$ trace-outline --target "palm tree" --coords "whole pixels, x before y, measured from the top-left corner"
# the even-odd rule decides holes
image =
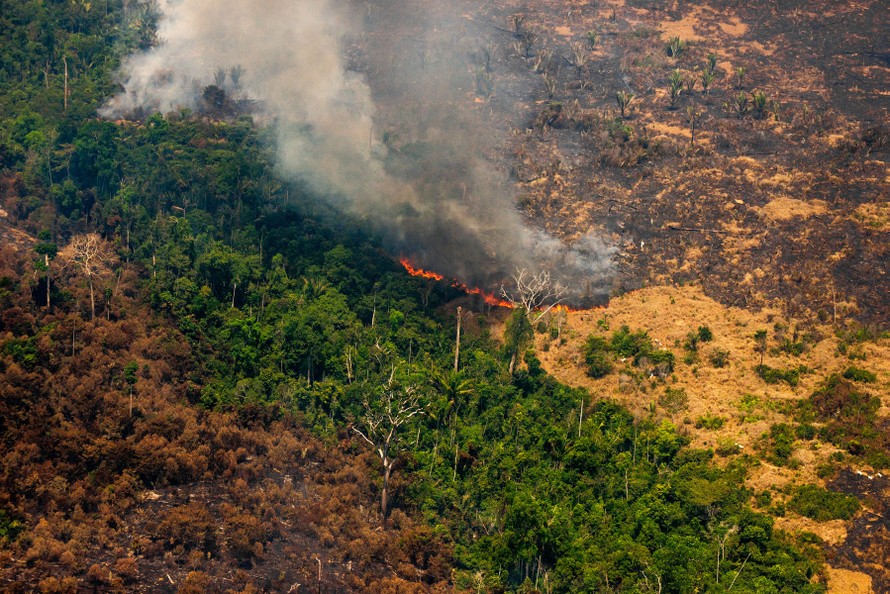
[[[621,91],[616,92],[616,100],[618,104],[622,118],[625,118],[626,111],[633,100],[636,96],[631,92],[621,90]]]
[[[440,397],[434,402],[434,416],[446,426],[452,425],[467,397],[473,393],[475,389],[473,380],[464,376],[462,372],[435,372],[432,378],[433,384]]]

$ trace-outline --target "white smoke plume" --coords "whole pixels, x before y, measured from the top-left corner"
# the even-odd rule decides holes
[[[159,45],[125,60],[121,74],[124,90],[99,111],[105,117],[124,117],[136,113],[169,112],[201,106],[203,89],[214,82],[229,93],[254,98],[275,118],[278,135],[278,155],[283,174],[302,180],[346,210],[365,219],[383,233],[391,249],[409,257],[417,264],[472,285],[495,288],[520,267],[533,271],[547,269],[576,296],[607,294],[612,277],[611,260],[615,248],[594,235],[568,246],[541,231],[528,228],[516,210],[509,181],[478,156],[478,139],[487,136],[479,121],[459,114],[430,118],[413,150],[389,150],[381,140],[372,90],[365,75],[347,68],[346,40],[360,38],[370,13],[354,14],[358,3],[332,0],[160,0]],[[436,84],[434,73],[392,62],[388,73],[375,72],[388,81],[390,91],[430,110],[455,110],[454,101],[442,101],[441,90],[451,85],[454,74],[473,80],[467,65],[453,61]],[[214,73],[237,65],[242,74],[238,80],[213,81]]]

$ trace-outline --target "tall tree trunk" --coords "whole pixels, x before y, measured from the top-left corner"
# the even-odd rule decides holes
[[[457,319],[456,342],[454,362],[454,372],[457,373],[459,365],[460,340],[461,324],[461,316],[462,308],[459,306],[457,309]]]
[[[94,289],[92,277],[89,277],[89,284],[91,304],[91,320],[95,320],[95,306]]]
[[[51,296],[50,295],[51,286],[50,284],[51,280],[50,278],[49,259],[48,254],[45,254],[45,264],[47,269],[46,276],[46,304],[47,310],[50,310],[51,305],[50,300]]]
[[[68,104],[68,93],[69,95],[68,86],[68,68],[67,57],[63,55],[64,73],[64,79],[63,102],[63,110],[67,112]]]
[[[391,473],[395,460],[384,460],[384,469],[383,484],[381,494],[381,509],[383,526],[385,526],[387,522],[389,511],[389,484]]]

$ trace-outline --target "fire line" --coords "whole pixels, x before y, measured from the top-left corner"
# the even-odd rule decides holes
[[[480,296],[487,304],[498,307],[513,308],[514,306],[511,302],[499,298],[493,294],[476,287],[470,287],[452,278],[451,283],[452,286],[461,290],[468,294]],[[414,266],[407,257],[403,257],[398,260],[410,275],[437,281],[444,281],[445,277],[438,273]]]

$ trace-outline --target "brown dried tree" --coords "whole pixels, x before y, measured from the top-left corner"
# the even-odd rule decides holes
[[[115,256],[109,244],[96,233],[89,233],[74,236],[69,244],[61,250],[60,255],[65,267],[72,267],[86,278],[90,294],[91,320],[95,319],[96,308],[95,303],[95,284],[110,273]]]

